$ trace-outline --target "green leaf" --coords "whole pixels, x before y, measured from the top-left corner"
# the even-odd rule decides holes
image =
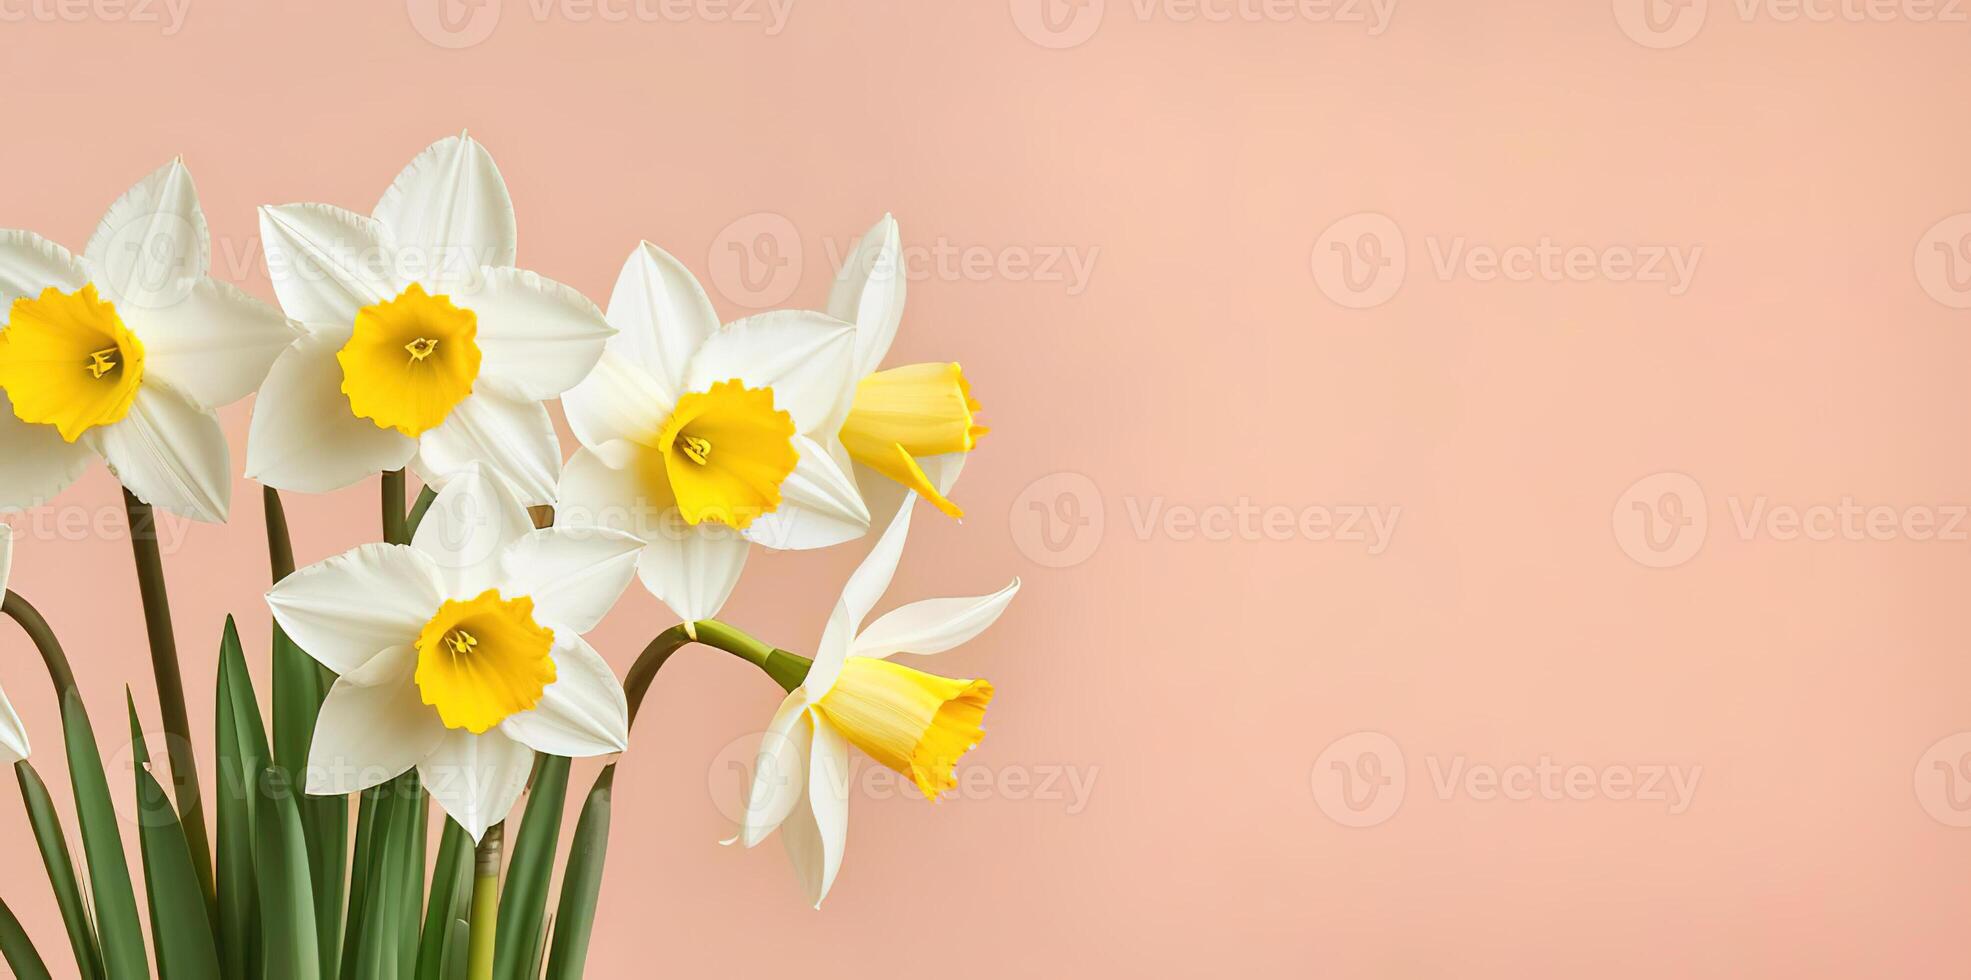
[[[547,975],[550,980],[581,980],[590,943],[608,846],[612,813],[613,782],[617,766],[610,764],[602,770],[588,796],[580,816],[565,869]]]
[[[566,757],[544,755],[536,772],[534,784],[512,852],[511,863],[499,907],[494,970],[495,980],[524,980],[535,963],[542,935],[543,921],[567,791],[570,762]]]
[[[233,618],[228,617],[221,646],[217,698],[217,861],[218,935],[222,969],[227,980],[254,980],[261,975],[257,893],[253,857],[255,780],[271,763],[269,745]]]
[[[76,960],[79,974],[85,980],[103,980],[103,967],[100,949],[75,872],[65,833],[46,787],[36,771],[24,760],[14,765],[25,806]]]
[[[203,892],[192,863],[184,828],[173,805],[149,768],[150,759],[132,694],[125,688],[134,754],[139,833],[154,944],[161,980],[219,980],[219,964]]]
[[[366,854],[360,859],[366,884],[360,910],[353,910],[343,964],[344,976],[366,980],[390,980],[411,975],[415,965],[415,942],[422,885],[424,794],[415,769],[376,788]],[[413,894],[409,881],[417,879],[417,895]]]
[[[96,913],[97,922],[107,976],[114,978],[143,978],[150,973],[135,896],[101,757],[80,696],[72,690],[64,693],[62,710],[65,745]]]
[[[348,808],[345,796],[303,797],[295,801],[305,840],[317,919],[317,943],[323,976],[336,976],[342,942],[342,921],[348,840]],[[290,773],[305,773],[319,709],[334,678],[275,625],[273,630],[272,653],[273,717],[273,756],[275,765]]]
[[[261,928],[265,951],[266,976],[283,980],[321,980],[321,965],[306,846],[292,786],[285,771],[276,766],[263,771],[256,780],[255,825],[255,852]]]
[[[0,901],[0,954],[10,966],[18,980],[51,980],[51,975],[18,920],[4,901]]]
[[[474,848],[469,836],[455,821],[447,818],[432,879],[430,897],[416,964],[415,980],[444,980],[445,955],[449,936],[449,923],[464,916],[469,906],[470,883],[474,858]]]

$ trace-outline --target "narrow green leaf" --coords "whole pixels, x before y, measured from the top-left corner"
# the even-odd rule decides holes
[[[444,980],[445,951],[449,935],[449,923],[461,916],[467,906],[464,898],[470,887],[474,850],[469,835],[454,821],[446,819],[431,884],[430,897],[416,963],[416,980]]]
[[[207,908],[178,813],[149,768],[150,760],[134,698],[125,688],[134,754],[139,833],[153,939],[161,980],[217,980],[221,975]]]
[[[301,797],[294,801],[303,826],[317,918],[317,943],[323,976],[336,977],[341,949],[348,838],[348,805],[345,797]],[[305,774],[320,707],[334,678],[275,625],[272,643],[273,729],[274,764],[289,773]]]
[[[52,980],[46,966],[16,917],[4,901],[0,901],[0,953],[12,969],[18,980]]]
[[[564,809],[571,761],[563,756],[542,756],[520,828],[512,849],[511,862],[499,907],[494,970],[495,980],[525,980],[536,959]]]
[[[95,907],[97,925],[107,976],[114,978],[141,978],[149,975],[149,964],[130,874],[119,835],[119,823],[110,796],[102,761],[84,706],[78,694],[72,690],[64,693],[62,710],[65,746]]]
[[[372,865],[371,851],[379,834],[378,821],[388,784],[368,788],[360,794],[353,860],[349,873],[346,928],[341,932],[340,973],[342,980],[360,980],[358,951],[363,939],[362,925],[365,921],[367,903],[371,901],[369,878]]]
[[[227,980],[254,980],[261,975],[257,893],[253,855],[255,779],[271,762],[269,745],[233,618],[228,617],[221,645],[217,698],[217,862],[218,934],[221,965]]]
[[[74,868],[66,836],[46,787],[36,771],[24,760],[14,765],[25,806],[76,960],[79,974],[85,980],[103,980],[103,967],[101,953]]]
[[[316,918],[308,867],[307,850],[293,789],[286,773],[278,767],[270,767],[256,778],[255,827],[255,854],[261,926],[265,950],[266,976],[283,980],[320,980],[321,960],[317,945]]]
[[[367,884],[359,917],[350,920],[350,944],[344,952],[343,975],[361,980],[392,980],[409,974],[414,966],[415,934],[418,924],[418,909],[410,904],[411,896],[406,871],[422,848],[423,792],[415,770],[378,787],[363,867]],[[421,880],[422,864],[419,859],[415,872]],[[406,931],[414,938],[405,940]]]
[[[602,770],[588,796],[581,813],[565,869],[547,975],[548,980],[582,980],[592,934],[610,833],[615,765],[611,763]]]
[[[470,929],[469,923],[464,917],[451,922],[447,943],[444,976],[445,980],[467,980],[469,963]]]

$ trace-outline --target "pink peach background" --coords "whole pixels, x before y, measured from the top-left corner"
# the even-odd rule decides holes
[[[929,807],[874,782],[854,803],[849,860],[824,912],[804,907],[779,848],[720,849],[746,748],[777,700],[763,676],[709,650],[682,657],[660,681],[625,762],[592,976],[1203,976],[1960,976],[1971,882],[1963,761],[1971,701],[1963,601],[1971,576],[1971,420],[1964,377],[1971,344],[1962,213],[1971,210],[1965,15],[1954,1],[1789,5],[1788,0],[1396,2],[1392,9],[1236,0],[1144,0],[800,3],[778,22],[766,0],[477,0],[476,5],[197,0],[130,8],[104,0],[0,0],[7,143],[0,221],[80,247],[108,201],[174,153],[192,166],[214,234],[215,273],[268,297],[253,207],[313,199],[365,210],[415,151],[464,126],[493,150],[517,201],[523,264],[605,300],[623,256],[646,237],[690,263],[729,317],[760,301],[818,307],[848,241],[889,209],[919,260],[895,362],[961,360],[995,429],[959,484],[965,524],[922,518],[890,602],[1027,583],[1005,620],[938,667],[992,678],[1001,691],[965,797]],[[154,726],[157,710],[113,483],[99,470],[49,508],[21,515],[15,583],[63,632],[112,756],[125,682]],[[169,528],[176,622],[205,739],[218,628],[239,615],[265,698],[266,566],[258,488],[240,482],[230,526]],[[859,545],[820,554],[757,556],[726,618],[786,647],[810,648]],[[0,888],[59,972],[73,968],[18,803],[0,803]],[[375,482],[329,497],[287,497],[303,563],[377,535]],[[27,643],[5,631],[0,672],[67,807],[53,702]],[[636,588],[593,639],[620,671],[669,616]],[[1495,274],[1484,255],[1547,240],[1558,264]],[[1396,521],[1387,539],[1320,523],[1354,508]],[[1682,772],[1692,792],[1641,791],[1651,772]],[[227,412],[237,470],[250,405]],[[1542,761],[1580,781],[1535,786]]]

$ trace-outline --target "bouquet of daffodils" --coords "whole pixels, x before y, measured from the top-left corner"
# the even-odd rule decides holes
[[[767,728],[734,842],[754,847],[778,829],[808,900],[819,906],[838,874],[847,830],[850,746],[909,777],[929,800],[953,787],[956,761],[979,740],[992,685],[927,674],[892,658],[957,648],[995,622],[1018,590],[910,603],[870,620],[896,569],[918,499],[955,518],[952,487],[984,428],[956,363],[881,367],[901,319],[905,293],[896,223],[886,216],[862,238],[831,292],[827,312],[776,311],[721,325],[703,289],[679,261],[647,242],[628,256],[605,312],[576,290],[515,266],[516,222],[506,187],[488,151],[465,135],[436,142],[404,169],[369,216],[318,203],[263,207],[259,220],[278,310],[208,275],[210,240],[189,171],[173,160],[118,199],[80,255],[26,231],[0,230],[0,508],[34,507],[59,493],[98,455],[122,484],[166,738],[155,770],[134,697],[128,705],[136,784],[113,790],[56,628],[22,595],[5,591],[4,609],[39,650],[58,699],[83,861],[71,854],[66,820],[33,767],[19,717],[0,695],[0,761],[12,763],[76,969],[84,979],[571,978],[583,975],[608,843],[614,765],[605,768],[582,803],[569,853],[558,854],[572,759],[625,752],[639,702],[670,654],[696,641],[754,663],[786,693]],[[263,714],[233,625],[219,638],[211,837],[152,509],[224,522],[234,481],[216,409],[258,391],[244,471],[263,486],[271,569],[271,714]],[[809,550],[853,541],[876,538],[806,655],[778,648],[717,619],[754,546]],[[296,570],[279,493],[330,493],[382,473],[381,540]],[[622,681],[585,638],[636,579],[683,621],[654,637]],[[0,877],[0,952],[19,978],[47,978],[58,957],[38,952],[5,901],[24,901],[29,874]],[[135,808],[149,944],[118,824]],[[557,399],[580,446],[565,460],[545,403]],[[434,803],[447,818],[433,851],[426,820]],[[0,590],[14,541],[0,523]],[[424,485],[413,503],[405,470]]]

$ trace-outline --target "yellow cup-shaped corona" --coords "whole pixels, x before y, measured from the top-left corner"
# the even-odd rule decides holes
[[[985,680],[957,680],[930,674],[884,660],[850,656],[831,690],[815,705],[818,711],[856,746],[885,766],[911,778],[929,800],[956,786],[955,767],[959,758],[982,739],[984,714],[995,688]]]

